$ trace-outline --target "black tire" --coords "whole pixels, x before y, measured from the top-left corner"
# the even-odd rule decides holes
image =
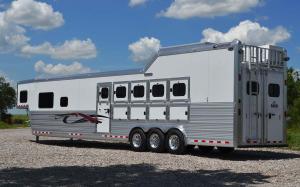
[[[164,152],[165,148],[165,144],[164,146],[165,140],[165,136],[163,132],[161,130],[157,129],[151,129],[147,134],[147,141],[148,149],[153,152],[160,152],[158,153]],[[155,139],[156,137],[156,141]]]
[[[139,129],[134,129],[130,134],[130,135],[129,139],[132,150],[139,152],[146,151],[147,147],[147,141],[146,136],[143,130]],[[138,138],[140,138],[140,142],[136,142],[138,141]]]
[[[167,134],[165,142],[166,149],[167,149],[169,153],[174,154],[184,154],[186,150],[184,135],[178,130],[176,129],[171,129]],[[174,144],[173,145],[177,145],[176,146],[172,146],[172,142],[172,140]]]
[[[207,154],[213,151],[214,147],[212,146],[198,146],[200,152],[204,154]]]
[[[234,152],[234,148],[232,147],[219,147],[217,148],[218,150],[219,151],[223,154],[229,154],[233,152]]]

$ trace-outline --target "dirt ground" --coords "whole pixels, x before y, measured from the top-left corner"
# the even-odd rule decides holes
[[[131,151],[128,144],[120,143],[108,143],[92,141],[70,141],[66,139],[41,137],[39,144],[34,141],[35,137],[31,135],[30,129],[16,129],[14,130],[0,130],[0,186],[93,186],[97,185],[106,186],[214,186],[221,186],[225,185],[234,186],[255,186],[259,185],[268,186],[300,186],[300,152],[279,148],[266,148],[238,149],[234,153],[227,155],[222,155],[217,151],[207,154],[202,154],[196,150],[190,151],[183,155],[173,155],[166,153],[156,153],[144,152],[140,153]]]

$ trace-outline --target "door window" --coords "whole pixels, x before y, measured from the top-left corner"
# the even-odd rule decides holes
[[[106,88],[101,88],[100,94],[102,99],[107,99],[109,94],[109,89],[105,87]]]
[[[274,84],[272,83],[268,85],[268,91],[269,97],[279,97],[280,95],[280,88],[279,84]]]
[[[251,95],[255,96],[258,95],[259,95],[259,83],[255,81],[251,81]],[[250,81],[248,81],[247,84],[247,94],[250,95]]]

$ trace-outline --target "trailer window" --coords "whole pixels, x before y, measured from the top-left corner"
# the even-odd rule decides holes
[[[259,95],[259,83],[255,81],[251,81],[251,95],[255,95],[253,96],[258,95]],[[247,84],[247,94],[250,95],[250,81],[248,81]]]
[[[20,103],[27,103],[28,93],[26,90],[22,90],[21,92],[20,90],[20,95],[19,99]]]
[[[173,84],[173,86],[172,91],[174,96],[184,96],[186,93],[186,87],[185,83],[177,83]]]
[[[63,107],[67,107],[68,105],[68,97],[61,97],[60,100],[60,106]]]
[[[143,85],[136,85],[138,86],[134,86],[133,92],[133,96],[136,98],[139,98],[144,97],[145,93],[145,89]]]
[[[107,99],[109,94],[108,91],[110,90],[107,88],[101,88],[101,92],[100,92],[102,100],[103,99]]]
[[[269,84],[268,87],[268,91],[269,97],[279,97],[280,95],[280,88],[279,84]]]
[[[54,93],[52,92],[46,92],[44,93],[39,93],[39,104],[38,102],[39,108],[53,108]]]
[[[126,96],[126,87],[124,86],[119,86],[121,87],[117,87],[116,90],[116,97],[119,98],[125,98]]]
[[[162,84],[155,84],[157,85],[153,85],[152,88],[152,96],[155,97],[163,97],[164,95],[164,85]]]

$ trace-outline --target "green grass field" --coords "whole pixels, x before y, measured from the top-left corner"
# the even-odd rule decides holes
[[[300,128],[291,128],[287,130],[287,141],[290,149],[296,150],[300,150]]]
[[[26,124],[7,124],[1,121],[0,122],[0,129],[10,129],[21,128],[30,127]]]
[[[28,127],[29,123],[28,125],[28,117],[25,115],[16,115],[12,116],[12,124],[9,124],[2,121],[0,121],[0,129],[8,129],[21,128]]]

